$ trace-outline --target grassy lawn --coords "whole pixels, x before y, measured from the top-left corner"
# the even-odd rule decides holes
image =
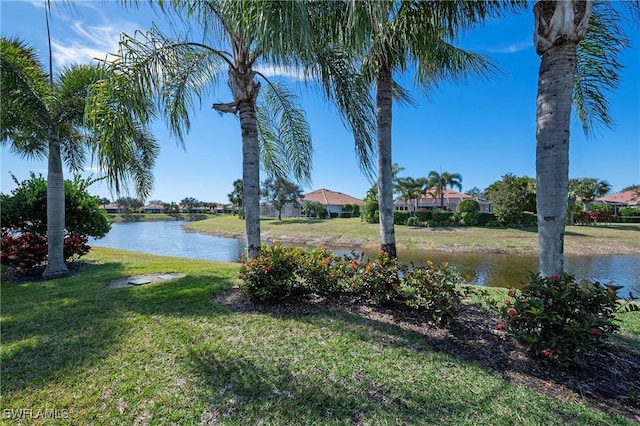
[[[537,231],[530,229],[501,229],[478,227],[434,228],[416,228],[396,225],[395,230],[397,242],[400,249],[483,252],[536,253],[538,248]],[[376,248],[379,244],[379,224],[363,224],[358,218],[340,219],[322,220],[292,219],[262,219],[261,224],[262,236],[263,240],[277,240],[285,242],[301,242],[316,246],[341,246],[353,248]],[[565,254],[640,254],[640,224],[613,224],[593,226],[568,226],[565,241]],[[244,235],[244,222],[236,216],[222,215],[213,218],[188,224],[189,229],[221,235],[238,237]]]
[[[2,282],[1,316],[2,338],[2,408],[5,421],[7,410],[56,410],[68,419],[24,419],[23,424],[94,424],[98,425],[165,424],[330,424],[553,425],[601,425],[634,424],[628,420],[590,407],[577,395],[561,398],[549,397],[504,380],[499,373],[431,349],[419,334],[385,323],[363,319],[357,315],[322,312],[310,315],[263,314],[235,312],[213,302],[211,295],[236,283],[237,264],[162,257],[95,247],[87,258],[101,263],[86,266],[77,274],[63,280],[17,284]],[[182,272],[186,277],[137,287],[110,289],[104,286],[112,280],[140,274]],[[623,330],[629,341],[636,341],[640,330],[640,313],[624,316]]]

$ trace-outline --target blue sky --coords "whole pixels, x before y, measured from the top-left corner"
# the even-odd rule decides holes
[[[405,168],[401,176],[424,177],[432,170],[461,173],[463,180],[463,191],[476,187],[483,189],[507,173],[535,177],[535,104],[539,59],[533,46],[533,11],[501,20],[489,22],[465,35],[459,46],[490,56],[503,72],[489,81],[476,80],[461,84],[443,84],[426,98],[419,89],[411,89],[418,106],[395,106],[393,120],[393,161]],[[241,177],[241,142],[238,119],[228,115],[220,116],[209,107],[211,103],[230,100],[228,89],[223,86],[203,102],[203,108],[192,116],[192,129],[185,140],[186,151],[179,147],[161,122],[153,124],[153,131],[161,146],[161,153],[154,170],[155,184],[150,199],[178,202],[187,196],[210,202],[226,202],[234,180]],[[603,128],[592,139],[586,139],[577,120],[572,121],[570,153],[570,177],[595,177],[609,181],[615,191],[640,182],[640,36],[638,27],[627,27],[633,46],[625,51],[622,62],[626,67],[621,77],[621,87],[610,96],[614,130]],[[84,62],[116,50],[120,32],[133,33],[136,29],[148,30],[153,22],[166,29],[165,18],[149,8],[146,3],[137,9],[125,9],[115,2],[84,1],[76,3],[75,10],[67,7],[54,6],[51,28],[54,52],[54,67],[75,62]],[[326,188],[362,198],[371,184],[360,172],[354,153],[352,138],[342,125],[337,115],[327,103],[299,82],[290,78],[289,83],[300,90],[301,100],[311,127],[314,147],[312,185],[304,190]],[[0,30],[4,36],[18,36],[38,48],[44,60],[47,52],[44,1],[2,1],[0,5]],[[27,178],[31,170],[46,176],[46,163],[23,159],[2,147],[1,191],[6,194],[14,188],[9,171],[21,180]],[[115,199],[103,182],[89,188],[93,194]]]

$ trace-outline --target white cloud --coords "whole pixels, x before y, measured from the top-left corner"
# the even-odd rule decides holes
[[[507,54],[514,53],[533,47],[533,40],[527,40],[514,43],[507,46],[502,46],[491,48],[489,48],[486,50],[492,53],[496,53]]]
[[[269,65],[257,65],[254,69],[267,77],[280,77],[287,78],[298,81],[303,81],[307,80],[302,70],[298,68],[286,67],[277,67]]]

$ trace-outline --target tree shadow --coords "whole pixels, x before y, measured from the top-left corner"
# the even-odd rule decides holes
[[[111,351],[129,336],[128,312],[146,315],[163,315],[177,317],[218,315],[222,310],[210,302],[211,292],[233,285],[227,277],[203,277],[193,276],[136,287],[120,288],[107,288],[106,284],[112,280],[129,276],[122,263],[113,262],[99,265],[88,265],[76,275],[55,281],[39,281],[17,284],[2,282],[2,385],[3,393],[16,391],[28,387],[37,387],[53,380],[59,380],[59,372],[97,364],[109,356]],[[86,282],[87,271],[91,277],[99,277],[99,282]]]
[[[589,357],[585,367],[568,370],[558,368],[529,356],[524,349],[501,332],[495,331],[499,319],[478,306],[465,307],[459,318],[448,328],[438,328],[429,324],[418,312],[366,305],[338,303],[325,303],[321,301],[305,306],[295,301],[292,305],[283,304],[268,306],[236,304],[235,309],[241,312],[249,311],[288,321],[301,321],[319,328],[328,328],[337,333],[344,333],[355,337],[363,343],[383,349],[387,347],[402,348],[429,358],[435,353],[449,357],[466,365],[474,365],[486,371],[494,372],[507,382],[516,383],[538,393],[561,398],[572,392],[583,396],[590,406],[604,412],[611,412],[633,418],[633,413],[640,409],[640,400],[637,393],[640,388],[640,351],[618,345],[609,352]],[[551,404],[549,408],[557,411],[560,416],[572,415],[563,407],[557,407]],[[607,371],[612,368],[616,371],[625,371],[624,377],[613,378]],[[594,420],[585,418],[585,425]],[[422,414],[417,412],[414,421]],[[386,407],[393,412],[394,407]]]
[[[287,218],[286,220],[278,221],[277,219],[273,220],[269,220],[269,226],[280,226],[294,224],[301,224],[312,225],[325,223],[328,219],[309,219],[305,218],[295,219]]]

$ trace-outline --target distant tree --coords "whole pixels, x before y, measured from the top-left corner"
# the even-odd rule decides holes
[[[606,181],[595,178],[583,178],[578,180],[574,190],[576,194],[584,204],[584,210],[588,212],[592,201],[609,193],[611,189],[611,184]]]
[[[121,197],[115,201],[119,208],[124,208],[126,213],[140,212],[138,211],[145,204],[141,200],[131,197]]]
[[[193,197],[187,197],[182,200],[181,200],[180,204],[184,210],[188,213],[192,213],[194,210],[194,208],[199,206],[200,205],[200,201]]]
[[[244,218],[244,208],[243,210],[244,202],[244,196],[243,179],[238,179],[233,182],[233,191],[230,193],[228,195],[229,202],[232,204],[233,214],[238,213],[241,219]]]
[[[323,219],[327,217],[328,213],[326,207],[322,204],[318,202],[312,201],[307,201],[302,204],[302,211],[305,216],[309,218],[313,217],[317,217]]]
[[[291,202],[295,207],[299,206],[298,201],[302,196],[302,190],[298,185],[280,177],[275,178],[269,178],[263,182],[261,194],[264,199],[272,203],[278,212],[278,220],[281,220],[281,215],[284,205]]]
[[[172,215],[177,215],[181,212],[180,211],[178,204],[174,202],[169,202],[171,203],[162,203],[163,207],[163,211],[167,214]]]
[[[532,208],[535,206],[535,193],[532,194],[533,189],[532,178],[526,177],[517,177],[512,174],[508,174],[503,176],[501,180],[493,183],[484,191],[486,196],[492,203],[494,213],[499,222],[505,226],[515,226],[519,225],[523,222],[524,214],[525,209]],[[532,195],[534,200],[532,205]]]
[[[410,216],[417,209],[418,201],[428,187],[428,179],[424,178],[418,178],[406,177],[397,179],[396,187],[396,192],[400,194],[400,198],[404,200],[409,206]],[[415,201],[411,207],[411,201]]]
[[[361,219],[364,223],[376,223],[376,212],[380,211],[379,210],[378,195],[377,185],[368,190],[366,195],[364,199],[364,203],[362,208]]]
[[[640,193],[640,184],[634,184],[623,188],[621,192],[634,191],[638,193]]]
[[[440,208],[444,210],[444,190],[448,187],[454,187],[458,188],[458,190],[462,191],[462,176],[457,173],[442,172],[441,174],[436,171],[431,171],[428,176],[428,186],[431,188],[435,188],[435,193],[440,199]]]
[[[98,204],[104,208],[111,202],[108,198],[102,197],[97,197],[97,200]]]
[[[477,187],[474,187],[464,193],[475,198],[483,198],[485,197],[484,192]]]

